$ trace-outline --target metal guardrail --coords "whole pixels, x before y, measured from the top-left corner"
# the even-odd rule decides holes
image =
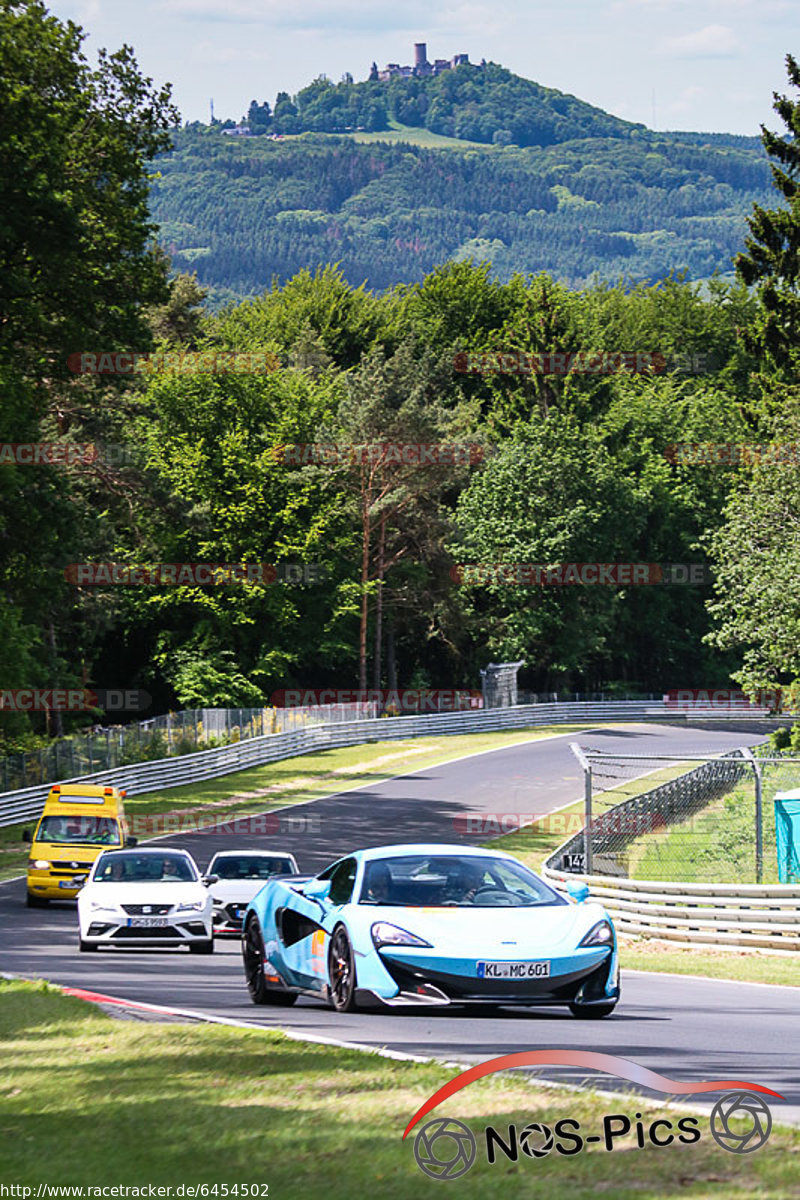
[[[800,888],[790,885],[698,884],[624,880],[602,875],[568,875],[545,865],[542,874],[558,890],[565,893],[567,879],[586,883],[593,898],[605,906],[620,933],[662,939],[678,945],[753,948],[787,952],[800,952]]]
[[[191,784],[314,751],[382,740],[505,730],[543,725],[676,719],[676,714],[667,710],[661,702],[632,701],[550,703],[449,713],[360,720],[302,728],[294,731],[251,738],[238,743],[176,757],[147,761],[76,777],[62,782],[113,783],[132,795]],[[49,790],[49,783],[0,794],[0,828],[37,817]]]

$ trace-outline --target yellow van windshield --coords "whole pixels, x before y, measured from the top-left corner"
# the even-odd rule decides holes
[[[53,815],[44,817],[38,831],[36,840],[56,844],[74,844],[119,845],[121,842],[118,822],[114,818],[90,815]]]

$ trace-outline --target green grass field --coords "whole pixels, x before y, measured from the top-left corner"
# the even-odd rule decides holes
[[[267,1184],[269,1200],[348,1200],[367,1191],[372,1200],[411,1200],[440,1194],[440,1183],[423,1175],[413,1159],[413,1133],[403,1142],[402,1132],[419,1105],[458,1071],[443,1066],[394,1061],[367,1053],[294,1042],[280,1034],[215,1026],[114,1020],[93,1007],[45,985],[0,982],[0,1181],[6,1185],[208,1185],[208,1196],[223,1195],[222,1186]],[[582,1092],[544,1090],[506,1074],[473,1084],[435,1112],[467,1123],[478,1139],[478,1161],[452,1188],[461,1200],[482,1200],[494,1192],[509,1200],[538,1195],[557,1200],[594,1200],[605,1194],[620,1200],[786,1200],[800,1196],[797,1168],[800,1131],[774,1128],[767,1146],[745,1158],[718,1147],[710,1137],[706,1116],[698,1117],[699,1142],[639,1149],[633,1136],[618,1140],[609,1154],[597,1144],[568,1158],[554,1150],[545,1157],[486,1163],[483,1132],[489,1123],[508,1138],[508,1125],[576,1119],[583,1134],[602,1133],[605,1115],[643,1113],[645,1127],[659,1116],[674,1123],[685,1114],[644,1107],[630,1093],[612,1099]]]
[[[661,833],[648,834],[632,845],[630,855],[631,877],[638,879],[667,880],[680,879],[689,882],[728,883],[734,882],[751,883],[756,881],[755,791],[752,775],[748,775],[727,794],[714,800],[692,818]],[[778,883],[774,801],[775,793],[796,788],[800,785],[800,774],[796,763],[783,766],[766,766],[763,771],[763,883]]]
[[[431,149],[455,149],[463,151],[472,148],[486,150],[499,149],[480,142],[463,140],[435,133],[424,128],[405,126],[391,120],[389,130],[376,132],[357,132],[338,136],[346,136],[357,142],[364,143],[382,142],[391,144],[404,143]]]

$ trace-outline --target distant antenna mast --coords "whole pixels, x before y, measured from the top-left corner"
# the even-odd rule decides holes
[[[656,125],[656,99],[655,88],[652,91],[652,128],[655,129]]]
[[[210,100],[210,113],[211,123],[213,126],[214,120],[214,102],[212,97]]]

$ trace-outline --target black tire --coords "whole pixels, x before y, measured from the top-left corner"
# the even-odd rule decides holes
[[[571,1004],[569,1006],[573,1016],[579,1019],[598,1019],[603,1018],[611,1014],[614,1010],[616,1006],[616,1002],[612,1003],[591,1005]]]
[[[97,944],[87,942],[82,939],[79,939],[79,952],[96,952],[99,948]]]
[[[330,941],[328,956],[329,996],[331,1004],[337,1012],[352,1012],[356,1007],[355,999],[357,984],[354,952],[344,925],[338,925],[334,931]]]
[[[26,892],[26,905],[30,908],[43,908],[49,906],[49,900],[45,898],[37,896],[29,891]]]
[[[291,1007],[297,1001],[297,993],[271,988],[267,984],[263,971],[264,947],[260,925],[256,917],[250,916],[242,938],[242,955],[248,990],[253,1004]]]
[[[214,938],[200,942],[190,943],[189,947],[190,953],[207,955],[214,953]]]

